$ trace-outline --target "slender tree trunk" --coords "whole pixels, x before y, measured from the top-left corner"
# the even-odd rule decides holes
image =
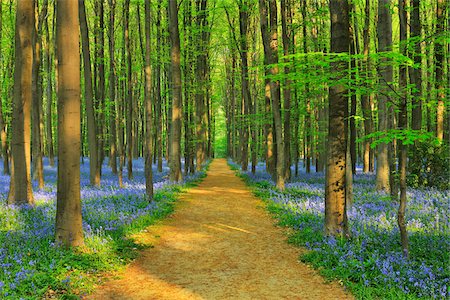
[[[133,111],[134,107],[132,95],[133,90],[132,79],[132,64],[131,49],[129,33],[129,20],[130,0],[125,0],[124,13],[125,14],[124,21],[124,37],[126,53],[127,68],[127,72],[126,101],[127,114],[126,123],[126,133],[127,155],[127,163],[128,179],[133,179],[133,146],[134,148],[133,141],[134,132],[133,127]]]
[[[42,111],[42,76],[40,75],[41,63],[41,56],[42,42],[41,35],[42,33],[43,19],[47,14],[47,8],[48,2],[47,0],[43,2],[42,10],[40,14],[38,12],[38,23],[33,28],[33,55],[32,78],[32,143],[33,179],[38,179],[38,188],[40,189],[44,188],[43,160],[42,159],[43,154],[42,145],[41,119]],[[38,11],[37,3],[35,1],[36,7],[36,11]]]
[[[272,0],[260,0],[259,4],[261,28],[264,50],[267,57],[267,62],[271,65],[269,72],[271,76],[276,76],[278,73],[278,45],[277,22],[277,12],[276,1]],[[280,85],[278,80],[271,80],[270,85],[275,134],[276,146],[276,184],[277,188],[283,190],[285,178],[284,177],[284,152],[283,129],[280,98]],[[268,8],[270,12],[270,20],[268,23]],[[269,24],[269,30],[267,30],[267,24]]]
[[[57,27],[56,34],[59,76],[58,81],[58,168],[57,195],[56,229],[56,242],[66,247],[75,247],[84,245],[83,238],[80,191],[80,108],[81,104],[80,95],[80,64],[79,41],[79,26],[78,3],[74,1],[58,0],[56,9]]]
[[[114,36],[115,14],[115,0],[108,0],[109,4],[109,24],[108,28],[109,38],[109,58],[110,62],[109,69],[109,89],[110,121],[110,164],[113,174],[117,174],[117,146],[116,141],[117,141],[116,118],[116,91],[115,56],[115,40]]]
[[[389,86],[392,82],[393,72],[391,65],[386,65],[386,59],[382,59],[379,68],[379,73],[381,74],[380,83],[382,90],[378,98],[378,130],[385,133],[388,129],[388,113],[389,115],[387,104],[389,100],[387,94],[389,91]],[[378,0],[378,21],[377,25],[379,52],[391,51],[392,43],[392,20],[390,12],[390,0]],[[390,184],[389,180],[390,176],[389,155],[389,145],[385,143],[378,145],[377,155],[376,186],[377,190],[382,190],[390,194]]]
[[[162,172],[163,144],[162,138],[163,130],[162,102],[161,95],[161,62],[160,58],[161,54],[160,43],[156,43],[157,62],[155,66],[156,88],[155,94],[156,108],[156,113],[155,111],[157,125],[156,126],[157,156],[157,168],[158,172]],[[157,39],[158,41],[162,40],[161,27],[161,14],[158,13],[156,17]],[[158,1],[157,7],[159,12],[161,6],[160,1]]]
[[[249,104],[251,100],[250,92],[250,88],[248,76],[248,45],[247,40],[249,21],[249,5],[247,1],[244,1],[239,4],[239,14],[240,42],[239,47],[241,59],[241,94],[242,104],[241,135],[240,143],[241,145],[241,165],[242,171],[248,171],[248,161],[249,125]]]
[[[419,40],[421,36],[420,8],[420,0],[411,0],[412,4],[412,8],[410,20],[410,39],[418,39],[414,41],[414,47],[410,47],[415,50],[413,50],[413,57],[415,65],[420,67],[409,68],[409,72],[410,76],[410,81],[414,86],[411,99],[412,105],[412,130],[421,130],[422,124],[422,96],[421,92],[422,88],[422,80],[421,76],[422,70],[421,63],[422,59],[421,54],[421,43]]]
[[[340,84],[329,87],[329,121],[327,166],[325,190],[325,233],[329,235],[342,236],[346,235],[348,231],[346,193],[347,189],[346,182],[347,130],[348,100],[347,91],[344,85]],[[347,0],[331,0],[329,5],[331,17],[331,53],[348,53],[350,40],[349,27],[349,8]],[[333,65],[334,72],[341,71],[346,68],[345,62],[334,62]]]
[[[151,82],[152,78],[151,77],[151,5],[150,0],[145,1],[145,98],[146,120],[145,152],[145,167],[146,189],[146,195],[148,200],[151,201],[153,198],[153,180],[152,167],[153,145],[153,139],[152,135],[153,131],[153,120],[151,92],[152,87]]]
[[[365,17],[363,33],[363,51],[364,57],[363,61],[364,73],[369,82],[371,71],[371,67],[369,55],[370,49],[370,10],[371,12],[370,4],[370,0],[365,0]],[[366,92],[365,94],[361,95],[361,109],[363,114],[364,122],[364,131],[365,135],[371,134],[373,130],[372,113],[370,102],[370,94]],[[366,173],[370,171],[370,160],[372,151],[370,146],[371,142],[371,139],[366,138],[363,143],[363,172]]]
[[[181,142],[182,92],[180,61],[181,56],[179,32],[178,25],[178,9],[176,0],[171,0],[168,7],[169,23],[169,31],[171,43],[171,49],[172,85],[173,89],[171,118],[172,122],[171,126],[170,155],[170,180],[173,182],[179,182],[182,180],[181,163]]]
[[[284,109],[285,113],[284,118],[284,128],[285,154],[284,152],[285,160],[285,164],[284,168],[285,172],[284,176],[288,181],[291,176],[291,107],[291,80],[287,79],[285,83],[284,94]],[[292,27],[292,15],[291,0],[282,0],[281,3],[282,32],[283,47],[283,51],[285,56],[293,54],[294,48],[294,39],[291,27]],[[284,71],[286,75],[290,73],[290,68],[286,66]]]
[[[31,157],[30,153],[31,125],[32,82],[32,72],[33,56],[32,37],[35,20],[35,0],[29,1],[18,1],[16,9],[15,59],[14,88],[12,123],[12,158],[14,162],[14,179],[11,179],[10,186],[10,193],[8,197],[8,203],[13,204],[34,204],[31,182]]]
[[[89,45],[89,37],[84,0],[79,0],[79,13],[83,60],[84,72],[84,83],[85,89],[84,93],[86,104],[86,109],[88,132],[88,143],[90,158],[90,184],[96,186],[100,186],[100,170],[98,166],[97,132],[97,127],[95,115],[93,90],[90,52]]]
[[[311,169],[311,139],[312,135],[311,118],[311,108],[310,97],[309,95],[310,91],[309,82],[306,82],[305,87],[305,92],[306,98],[305,96],[306,105],[305,124],[304,128],[305,144],[305,156],[304,158],[306,162],[306,173],[310,173]],[[302,4],[301,10],[303,22],[303,27],[302,25],[303,33],[303,51],[305,54],[308,52],[307,45],[307,31],[306,8],[306,0]],[[308,59],[305,55],[305,65],[308,65]]]
[[[52,60],[50,39],[50,35],[48,23],[47,18],[44,18],[44,24],[46,33],[45,46],[45,58],[46,72],[48,77],[47,79],[46,96],[47,100],[46,113],[46,123],[47,155],[49,156],[49,160],[50,166],[54,166],[54,158],[53,135],[53,122],[52,118],[53,114],[53,101],[52,68]]]
[[[99,21],[97,31],[98,40],[97,49],[97,61],[96,61],[98,72],[97,74],[98,78],[97,82],[96,99],[98,111],[97,124],[97,138],[98,142],[97,149],[98,153],[97,158],[97,167],[101,177],[102,171],[102,166],[104,159],[104,135],[106,130],[105,121],[105,66],[104,62],[105,58],[104,49],[104,0],[97,0],[96,4],[97,8],[97,16]]]
[[[357,90],[353,89],[351,92],[351,97],[349,123],[350,131],[349,150],[351,161],[351,166],[350,164],[352,174],[356,174],[357,151],[356,138],[357,140],[356,121],[357,99]],[[355,17],[356,12],[355,5],[353,2],[350,5],[352,19],[350,29],[350,40],[351,38],[350,47],[350,51],[352,55],[358,54],[359,48],[357,21]],[[357,78],[358,66],[359,66],[356,58],[351,58],[351,80],[354,81],[358,80]]]
[[[10,174],[9,163],[8,143],[7,132],[6,130],[7,128],[3,114],[3,106],[2,102],[4,97],[0,97],[0,133],[1,147],[3,159],[3,174]],[[3,14],[2,9],[2,5],[0,5],[0,42],[2,39],[3,25],[2,20],[2,16]],[[2,58],[0,55],[0,65],[2,62]],[[0,52],[3,50],[0,44]],[[0,88],[0,96],[1,94],[1,86]]]
[[[198,51],[197,56],[196,70],[197,85],[195,98],[196,102],[196,133],[197,137],[196,150],[196,167],[197,171],[201,170],[203,164],[206,159],[207,128],[206,87],[206,70],[207,66],[206,45],[207,16],[206,12],[207,4],[207,0],[199,0],[197,3],[198,14],[197,19],[197,30],[199,31],[197,39],[198,44],[197,51]]]
[[[438,102],[436,114],[436,137],[442,142],[444,138],[444,129],[445,99],[444,67],[444,46],[440,43],[435,43],[435,72],[436,74],[435,87],[437,91],[437,96]],[[445,12],[445,7],[446,3],[445,0],[438,0],[437,5],[437,11],[436,36],[443,35],[445,26],[446,15]]]
[[[407,199],[406,192],[406,179],[407,157],[407,145],[400,141],[398,155],[399,164],[398,168],[400,180],[400,203],[398,211],[398,216],[397,220],[399,228],[403,253],[407,258],[408,254],[408,238],[406,228],[405,216]],[[400,109],[398,127],[401,130],[407,130],[407,93],[408,95],[407,86],[407,71],[406,66],[400,66],[399,73],[400,101],[399,107]],[[398,3],[400,26],[400,50],[402,54],[406,56],[407,26],[407,14],[405,9],[406,5],[405,0],[399,0]],[[413,127],[414,125],[414,119],[413,121]]]

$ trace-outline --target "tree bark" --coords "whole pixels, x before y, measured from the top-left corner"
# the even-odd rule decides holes
[[[285,113],[284,118],[284,128],[285,154],[284,152],[285,160],[285,164],[284,168],[285,172],[284,176],[288,181],[291,176],[291,106],[291,80],[286,79],[285,83],[284,92],[284,109]],[[295,48],[294,45],[294,38],[292,30],[292,15],[291,0],[281,0],[281,7],[282,29],[283,50],[285,57],[293,53]],[[287,65],[284,70],[285,74],[290,74],[290,69]],[[289,62],[289,59],[286,59],[286,62]]]
[[[96,100],[98,113],[97,118],[97,141],[98,139],[97,149],[98,153],[97,158],[97,167],[101,177],[102,171],[102,166],[104,159],[104,135],[106,127],[105,124],[105,118],[104,114],[105,110],[105,67],[104,60],[105,62],[104,45],[104,0],[96,0],[99,1],[95,3],[97,7],[96,12],[99,22],[98,23],[97,34],[98,40],[97,49],[97,59],[96,63],[98,72],[97,73],[98,79],[95,81],[97,82],[96,89]]]
[[[178,9],[176,0],[170,0],[168,8],[169,22],[169,32],[171,44],[171,48],[170,52],[171,56],[171,67],[172,73],[171,75],[173,92],[172,99],[171,125],[170,154],[170,180],[173,182],[179,182],[182,180],[181,163],[181,143],[182,93],[181,73],[180,62],[181,55],[178,22]]]
[[[115,40],[114,36],[115,14],[115,0],[108,0],[109,4],[109,24],[108,28],[109,38],[109,58],[110,62],[109,69],[109,89],[110,121],[110,164],[113,174],[117,174],[117,143],[116,145],[117,137],[116,110],[116,84],[115,61]]]
[[[134,147],[133,142],[134,135],[133,120],[133,114],[134,106],[132,94],[133,90],[132,79],[132,61],[130,40],[129,33],[129,20],[130,0],[125,0],[124,13],[125,14],[124,21],[124,37],[126,53],[127,68],[126,79],[127,77],[126,96],[126,106],[127,110],[126,115],[126,134],[127,156],[127,165],[128,179],[133,179],[133,151]]]
[[[340,84],[336,84],[329,88],[329,120],[327,166],[325,190],[325,231],[326,235],[344,236],[348,233],[346,193],[347,188],[346,184],[347,144],[347,134],[348,100],[347,91],[344,85]],[[329,5],[331,17],[331,53],[348,53],[350,41],[349,26],[349,8],[347,0],[331,0]],[[345,62],[334,62],[332,66],[335,72],[339,73],[347,67]]]
[[[437,91],[437,96],[438,102],[436,114],[436,136],[438,140],[443,141],[444,137],[444,129],[445,99],[444,67],[443,58],[444,60],[444,48],[442,43],[435,43],[435,75],[436,73],[435,87]],[[444,33],[445,23],[446,18],[445,15],[445,0],[438,0],[437,5],[437,9],[436,13],[437,17],[436,30],[436,36],[442,35]]]
[[[151,92],[152,88],[151,83],[152,83],[151,72],[151,13],[150,0],[146,0],[145,3],[145,99],[146,121],[145,151],[145,168],[146,190],[146,196],[150,202],[153,198],[153,180],[152,167],[153,145],[153,118]]]
[[[379,72],[381,76],[379,85],[381,86],[382,90],[379,94],[378,101],[378,130],[385,133],[388,129],[388,113],[387,102],[390,100],[387,94],[389,91],[389,84],[391,84],[393,77],[392,65],[386,65],[386,58],[381,59],[381,66],[379,66]],[[379,52],[391,51],[392,43],[392,20],[390,12],[390,0],[378,0],[378,20],[377,27]],[[383,143],[378,146],[377,151],[376,187],[377,190],[381,190],[390,193],[390,184],[389,180],[390,176],[389,157],[388,144]]]
[[[90,56],[89,37],[89,32],[87,22],[85,6],[85,0],[79,0],[79,14],[82,48],[84,72],[84,83],[85,89],[84,93],[86,104],[86,111],[88,131],[88,143],[90,159],[89,161],[90,165],[90,184],[94,186],[100,186],[100,170],[98,166],[97,128],[94,105],[94,98],[92,82],[91,60]]]
[[[56,230],[56,242],[66,247],[77,247],[84,245],[83,238],[80,193],[80,108],[81,104],[80,97],[80,64],[79,41],[79,26],[78,3],[74,1],[58,0],[56,9],[57,27],[56,36],[59,74],[58,81],[58,168],[57,195]]]
[[[414,60],[414,64],[420,67],[409,68],[410,81],[414,86],[411,99],[412,105],[412,130],[421,130],[422,124],[422,80],[421,75],[422,71],[421,62],[422,62],[420,41],[421,37],[420,7],[420,0],[411,0],[412,4],[412,8],[410,20],[411,25],[410,28],[410,37],[413,41],[414,45],[415,46],[410,48],[414,49],[412,55]]]
[[[207,26],[207,16],[206,12],[207,4],[207,0],[197,0],[197,29],[199,32],[197,38],[198,45],[197,48],[197,57],[196,70],[197,86],[195,95],[196,109],[196,133],[197,137],[196,150],[196,167],[197,171],[200,171],[206,158],[207,128],[207,115],[206,100],[207,56],[206,52]]]
[[[32,145],[33,179],[38,179],[38,188],[40,189],[44,188],[43,159],[42,161],[43,153],[43,149],[41,125],[42,105],[42,76],[40,75],[41,63],[42,36],[43,19],[47,14],[48,1],[43,1],[42,10],[39,14],[38,12],[39,8],[36,2],[36,12],[38,16],[38,23],[33,28],[33,55],[32,78]]]
[[[161,94],[161,60],[160,58],[161,54],[160,43],[156,43],[157,62],[155,66],[156,88],[155,94],[156,108],[156,113],[155,111],[156,119],[156,133],[157,157],[157,168],[158,172],[162,172],[163,150],[163,143],[162,139],[163,129],[162,103]],[[162,40],[161,27],[161,14],[157,14],[156,19],[157,39],[158,41]],[[162,5],[159,0],[157,6],[158,8],[158,12]]]
[[[7,133],[6,128],[7,130],[7,125],[4,118],[3,111],[3,97],[0,97],[0,134],[1,148],[3,159],[3,174],[10,174],[9,162],[8,143]],[[0,40],[2,40],[3,25],[2,20],[2,16],[3,14],[2,9],[2,5],[0,5]],[[0,65],[2,61],[2,58],[0,55]],[[0,52],[3,50],[0,44]],[[1,93],[1,86],[0,88],[0,95]]]
[[[363,60],[364,74],[368,81],[370,81],[371,76],[371,62],[369,57],[370,49],[370,10],[371,12],[370,4],[370,0],[365,0],[365,14],[363,34],[363,52],[364,58]],[[361,97],[361,109],[363,114],[364,122],[364,132],[366,136],[372,133],[373,129],[372,113],[372,109],[370,103],[370,92],[365,92]],[[373,151],[370,146],[371,142],[371,139],[366,138],[363,143],[363,172],[366,173],[372,171],[371,168],[372,162],[371,160]]]
[[[31,182],[31,158],[30,151],[31,127],[32,79],[33,49],[32,48],[32,37],[35,20],[35,0],[29,1],[17,1],[16,16],[15,52],[14,95],[13,102],[14,100],[12,119],[12,158],[14,162],[14,179],[11,179],[10,186],[10,195],[8,197],[8,204],[34,204]],[[15,193],[11,193],[12,189]]]
[[[272,0],[260,0],[259,4],[261,27],[262,36],[265,55],[267,55],[267,63],[271,65],[269,72],[271,76],[276,76],[278,73],[278,45],[277,22],[277,10],[276,1]],[[276,185],[278,189],[283,190],[285,186],[284,169],[284,151],[283,128],[281,112],[280,93],[280,83],[276,80],[271,80],[270,85],[275,136],[276,142]],[[268,22],[268,8],[270,12],[270,17]],[[268,24],[269,24],[269,30],[266,30]]]
[[[50,166],[54,166],[54,158],[53,135],[53,122],[52,118],[53,114],[53,92],[52,59],[50,39],[50,33],[47,18],[44,18],[44,24],[46,33],[45,45],[44,50],[46,70],[47,75],[46,98],[47,102],[46,103],[46,125],[47,153],[49,160]]]
[[[311,115],[310,90],[309,84],[308,80],[305,84],[305,100],[306,104],[305,120],[304,131],[305,141],[304,139],[305,147],[305,151],[304,156],[306,169],[306,173],[311,173],[311,149],[312,145],[311,141],[312,135],[311,119]],[[303,51],[305,54],[308,52],[307,45],[307,30],[306,9],[306,5],[307,7],[306,1],[304,1],[301,8],[302,18],[303,23],[302,27],[303,35]],[[305,65],[308,65],[308,58],[309,57],[305,56]]]
[[[247,39],[249,20],[249,16],[248,11],[249,7],[246,1],[239,5],[239,17],[240,39],[241,72],[241,88],[242,110],[242,116],[241,123],[242,121],[241,132],[241,165],[242,171],[248,171],[248,161],[249,125],[249,104],[251,100],[250,93],[250,89],[248,75],[248,50]]]

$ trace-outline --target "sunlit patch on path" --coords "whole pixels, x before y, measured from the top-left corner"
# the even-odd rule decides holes
[[[225,160],[214,160],[204,181],[182,197],[176,213],[161,224],[150,228],[136,237],[143,243],[151,243],[154,247],[144,251],[141,256],[121,274],[119,279],[110,281],[99,287],[89,299],[327,299],[352,299],[339,285],[327,283],[311,269],[298,261],[299,250],[287,244],[282,230],[273,225],[273,221],[261,207],[261,201],[254,197],[242,181],[229,169]]]

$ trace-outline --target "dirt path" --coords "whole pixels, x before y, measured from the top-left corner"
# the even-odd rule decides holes
[[[159,225],[148,228],[148,232],[141,234],[137,237],[142,243],[152,243],[155,247],[144,251],[141,256],[125,270],[118,280],[113,280],[98,288],[88,299],[258,299],[352,299],[338,284],[326,284],[323,279],[307,266],[298,262],[299,250],[287,244],[282,229],[275,227],[273,221],[263,208],[260,200],[253,196],[244,183],[232,173],[224,159],[217,159],[212,162],[208,175],[200,185],[182,196],[175,213]]]

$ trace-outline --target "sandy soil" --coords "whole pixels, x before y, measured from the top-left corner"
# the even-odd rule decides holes
[[[159,225],[149,227],[147,231],[137,236],[138,241],[155,246],[147,250],[116,279],[98,287],[87,299],[276,299],[353,299],[336,283],[327,283],[312,269],[297,260],[301,250],[286,243],[286,236],[281,229],[274,226],[274,220],[266,213],[260,200],[252,195],[250,191],[242,181],[234,175],[227,165],[226,160],[218,159],[212,162],[208,175],[200,185],[182,196],[174,214]]]

